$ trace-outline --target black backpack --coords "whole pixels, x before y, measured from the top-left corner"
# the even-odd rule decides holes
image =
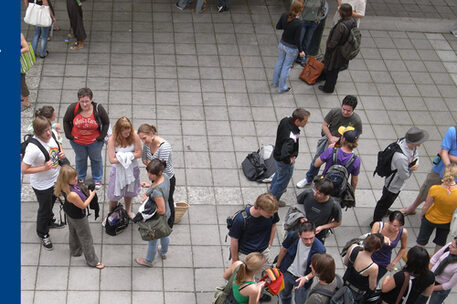
[[[227,217],[226,219],[227,229],[230,230],[233,225],[234,220],[238,215],[240,213],[243,219],[243,224],[242,231],[243,233],[246,229],[247,225],[247,221],[249,217],[247,213],[246,208],[251,207],[251,205],[249,204],[242,209],[238,210],[232,215]],[[225,238],[225,242],[227,242],[228,233]],[[229,258],[230,260],[231,258],[231,252]]]
[[[352,292],[349,288],[349,287],[343,285],[342,279],[337,275],[336,274],[335,278],[337,281],[337,287],[334,292],[329,291],[331,290],[320,288],[313,288],[310,292],[308,296],[308,297],[312,295],[313,293],[317,293],[325,296],[329,298],[330,298],[329,303],[330,304],[352,304],[354,303],[354,299],[352,293]]]
[[[377,164],[373,174],[374,177],[376,173],[377,174],[381,177],[387,177],[397,172],[397,170],[392,170],[391,165],[392,160],[394,153],[399,152],[404,153],[399,145],[398,140],[388,145],[383,151],[379,151],[378,153],[377,160]]]
[[[341,198],[346,190],[348,186],[348,176],[349,178],[348,168],[353,164],[356,159],[356,155],[354,153],[345,165],[341,165],[337,163],[337,154],[338,148],[334,147],[332,153],[332,164],[326,172],[325,177],[332,181],[334,189],[330,196],[337,198]]]
[[[248,154],[241,164],[243,172],[247,179],[251,181],[264,182],[271,182],[272,176],[276,171],[276,164],[273,155],[274,145],[266,145],[263,146],[255,152]]]
[[[114,236],[119,234],[128,227],[129,221],[130,219],[127,212],[124,208],[122,204],[118,204],[114,210],[109,213],[108,214],[105,225],[105,230],[108,235]]]
[[[50,160],[50,156],[48,152],[40,142],[35,138],[33,138],[33,134],[25,134],[23,138],[23,142],[21,142],[21,149],[20,153],[21,159],[24,157],[26,148],[30,142],[34,144],[41,150],[45,158],[45,162],[49,161]],[[60,151],[60,146],[58,141],[54,134],[54,132],[52,132],[52,137],[56,142],[57,143],[59,148],[59,153]]]

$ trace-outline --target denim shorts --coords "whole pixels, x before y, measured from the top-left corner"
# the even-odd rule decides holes
[[[416,241],[419,245],[425,246],[428,242],[431,235],[434,229],[436,229],[435,237],[433,241],[436,245],[440,246],[444,246],[446,243],[447,237],[449,233],[450,229],[450,223],[444,224],[435,224],[429,221],[424,217],[422,219],[419,234]]]

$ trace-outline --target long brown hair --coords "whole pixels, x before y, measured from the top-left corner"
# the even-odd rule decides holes
[[[60,196],[63,192],[68,195],[70,193],[70,189],[69,185],[70,181],[76,177],[77,176],[77,172],[74,168],[69,165],[65,165],[60,169],[59,174],[54,188],[54,192],[55,196]]]
[[[123,140],[125,140],[126,144],[126,146],[131,145],[134,141],[134,131],[133,126],[129,119],[127,117],[123,116],[124,117],[119,118],[115,124],[113,130],[113,135],[115,142],[115,146],[122,146]],[[122,137],[122,131],[126,130],[130,129],[131,132],[127,138]]]
[[[290,9],[288,15],[287,22],[291,22],[296,16],[302,12],[304,8],[304,4],[303,0],[294,0],[291,4]]]

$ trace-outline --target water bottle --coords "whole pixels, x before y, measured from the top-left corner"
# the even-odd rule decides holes
[[[108,221],[110,225],[114,225],[115,223],[119,221],[119,214],[116,212],[112,213],[108,218]]]

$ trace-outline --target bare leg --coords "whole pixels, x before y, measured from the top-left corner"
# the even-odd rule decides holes
[[[118,202],[116,201],[109,201],[109,212],[113,211],[114,209],[118,204]]]
[[[412,204],[407,207],[400,210],[404,215],[415,214],[416,210],[417,207],[423,202],[420,196],[421,195],[418,195]]]
[[[131,218],[135,217],[135,215],[131,210],[131,206],[132,198],[128,197],[124,197],[125,204],[126,206],[126,210],[128,214],[130,217]]]

